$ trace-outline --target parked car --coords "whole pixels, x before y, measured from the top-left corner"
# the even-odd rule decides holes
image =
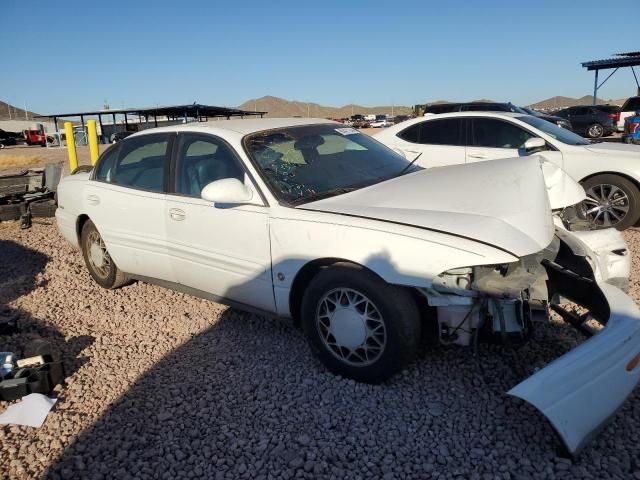
[[[374,121],[369,124],[370,128],[384,128],[388,127],[392,124],[385,119],[381,119],[383,120],[378,120]]]
[[[413,118],[412,116],[408,115],[396,115],[393,119],[393,123],[396,124],[397,124],[410,119]]]
[[[538,117],[513,113],[487,112],[468,112],[436,115],[408,121],[380,132],[374,137],[391,148],[402,150],[409,159],[422,154],[416,162],[425,167],[451,165],[537,154],[561,167],[574,179],[582,184],[587,194],[585,215],[594,227],[603,228],[614,226],[619,229],[625,229],[635,224],[640,218],[640,146],[609,143],[594,143]],[[542,146],[529,147],[531,140],[543,141]]]
[[[15,137],[11,132],[7,132],[1,129],[0,130],[0,149],[4,148],[8,146],[16,145],[17,142]]]
[[[23,134],[25,141],[27,145],[38,145],[46,147],[46,136],[43,130],[29,129],[25,129],[27,130],[23,130]]]
[[[530,336],[534,319],[546,316],[546,305],[569,315],[556,301],[562,295],[585,307],[590,313],[572,323],[582,329],[586,318],[597,318],[604,327],[596,336],[543,368],[511,389],[508,394],[527,400],[549,418],[570,452],[577,453],[613,416],[640,379],[640,310],[618,286],[627,282],[631,261],[620,233],[612,229],[596,232],[571,232],[560,223],[554,230],[551,205],[572,205],[579,186],[556,167],[535,156],[425,170],[360,132],[333,121],[305,119],[228,120],[168,127],[133,134],[104,152],[91,172],[64,177],[58,188],[57,226],[70,243],[80,248],[91,277],[104,288],[115,288],[137,278],[272,316],[290,317],[301,324],[311,348],[328,369],[344,377],[375,383],[389,378],[414,358],[422,332],[443,344],[475,345],[478,341],[523,342]]]
[[[425,109],[425,114],[431,113],[435,114],[459,112],[470,111],[483,111],[510,112],[524,114],[530,114],[538,117],[555,124],[563,128],[571,129],[571,124],[567,119],[542,113],[516,106],[509,102],[505,103],[493,102],[468,102],[466,103],[457,103],[437,104],[429,106]]]
[[[572,106],[556,112],[556,115],[569,120],[572,126],[571,130],[576,133],[583,136],[594,139],[611,135],[617,131],[617,114],[609,112],[605,109],[600,108],[600,106]]]
[[[630,116],[634,116],[636,112],[640,111],[640,96],[634,96],[626,100],[624,104],[620,107],[619,114],[617,122],[617,127],[618,131],[623,131],[625,119]]]
[[[622,139],[624,143],[631,143],[640,145],[640,110],[633,115],[627,116],[625,119],[625,124]]]

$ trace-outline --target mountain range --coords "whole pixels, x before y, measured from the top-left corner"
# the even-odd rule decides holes
[[[238,106],[240,109],[252,111],[263,111],[268,112],[266,116],[274,118],[283,117],[345,118],[355,114],[369,114],[406,115],[412,113],[412,107],[391,105],[375,106],[368,107],[359,105],[351,104],[339,107],[325,106],[314,103],[288,100],[273,96],[266,96],[249,100]],[[536,109],[551,110],[577,105],[591,105],[593,96],[587,95],[579,98],[556,96],[532,104],[529,106]],[[0,101],[0,120],[25,119],[25,110]],[[605,104],[622,105],[626,99],[612,99],[606,100],[597,98],[598,104]],[[447,99],[424,103],[434,104],[439,103],[448,103]],[[37,114],[27,110],[26,115],[31,119]]]

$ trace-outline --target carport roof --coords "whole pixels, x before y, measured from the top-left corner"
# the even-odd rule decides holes
[[[249,111],[232,108],[205,105],[194,103],[193,104],[172,106],[161,106],[146,108],[137,108],[117,109],[64,113],[56,113],[36,116],[33,118],[49,118],[80,117],[98,115],[129,114],[147,116],[190,117],[196,118],[203,117],[220,117],[255,116],[260,115],[261,117],[268,112]]]
[[[599,70],[626,67],[631,67],[640,65],[640,50],[635,52],[628,52],[615,54],[613,58],[583,62],[582,61],[582,66],[588,70]]]

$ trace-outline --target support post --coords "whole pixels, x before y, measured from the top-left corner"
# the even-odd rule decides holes
[[[73,124],[70,122],[65,122],[64,125],[65,132],[69,159],[70,172],[72,172],[76,169],[78,165],[77,160],[77,155],[75,146],[75,142],[73,128]]]
[[[88,141],[89,145],[91,165],[95,165],[99,155],[98,142],[96,124],[96,120],[90,120],[87,122],[88,136]]]
[[[103,143],[104,131],[103,123],[101,117],[100,113],[98,116],[99,119],[100,131],[99,143]]]
[[[592,105],[596,105],[597,92],[598,88],[598,74],[599,70],[597,69],[595,70],[594,89]]]

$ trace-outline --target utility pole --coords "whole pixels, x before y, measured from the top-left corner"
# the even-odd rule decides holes
[[[25,120],[28,120],[27,105],[26,100],[24,103],[24,110],[25,116]]]
[[[9,120],[11,120],[12,119],[11,114],[11,107],[8,103],[7,105],[9,116]]]
[[[310,115],[310,106],[308,102],[307,104],[307,116],[309,119]]]

